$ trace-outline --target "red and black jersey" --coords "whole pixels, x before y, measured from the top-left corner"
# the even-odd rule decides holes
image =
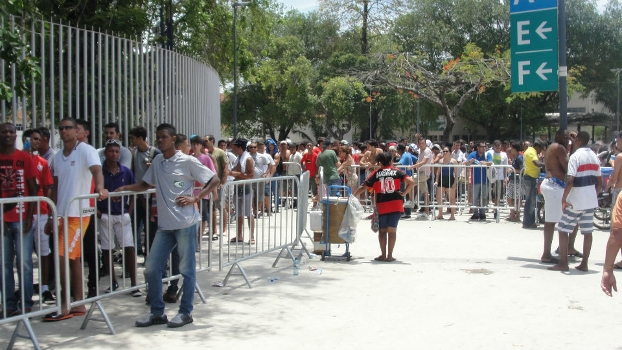
[[[388,166],[374,171],[364,182],[366,186],[373,188],[376,195],[376,206],[379,215],[397,212],[404,212],[403,205],[403,198],[398,192],[400,189],[401,183],[407,174],[399,169]]]

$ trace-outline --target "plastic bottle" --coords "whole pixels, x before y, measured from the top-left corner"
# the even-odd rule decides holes
[[[294,276],[298,276],[299,274],[300,264],[299,266],[299,261],[296,257],[294,260],[293,273]]]
[[[30,137],[26,137],[26,139],[23,144],[23,150],[26,151],[30,151],[31,147],[31,142]]]

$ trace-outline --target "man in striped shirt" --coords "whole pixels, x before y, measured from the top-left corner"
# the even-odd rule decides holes
[[[582,130],[577,136],[576,142],[576,150],[569,158],[566,186],[562,199],[563,214],[558,224],[560,255],[559,263],[548,269],[555,271],[568,271],[568,235],[573,232],[574,227],[578,224],[581,233],[584,237],[583,258],[580,264],[574,268],[583,271],[588,271],[587,264],[592,244],[593,220],[594,208],[598,207],[597,194],[601,191],[602,183],[599,158],[588,146],[590,134]]]

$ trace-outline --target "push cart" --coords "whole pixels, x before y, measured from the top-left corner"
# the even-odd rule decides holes
[[[327,187],[327,196],[321,199],[320,204],[322,207],[322,222],[324,223],[322,240],[325,245],[325,249],[321,254],[322,261],[331,256],[331,244],[345,244],[346,249],[345,253],[340,257],[345,257],[347,261],[351,261],[351,255],[349,249],[349,243],[342,239],[338,234],[342,219],[344,218],[348,203],[348,199],[351,193],[350,187],[337,185],[332,185]],[[334,193],[340,194],[336,196],[330,196]]]

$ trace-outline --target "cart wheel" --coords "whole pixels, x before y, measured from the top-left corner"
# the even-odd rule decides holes
[[[321,261],[325,261],[325,255],[326,257],[324,250],[321,254]]]

